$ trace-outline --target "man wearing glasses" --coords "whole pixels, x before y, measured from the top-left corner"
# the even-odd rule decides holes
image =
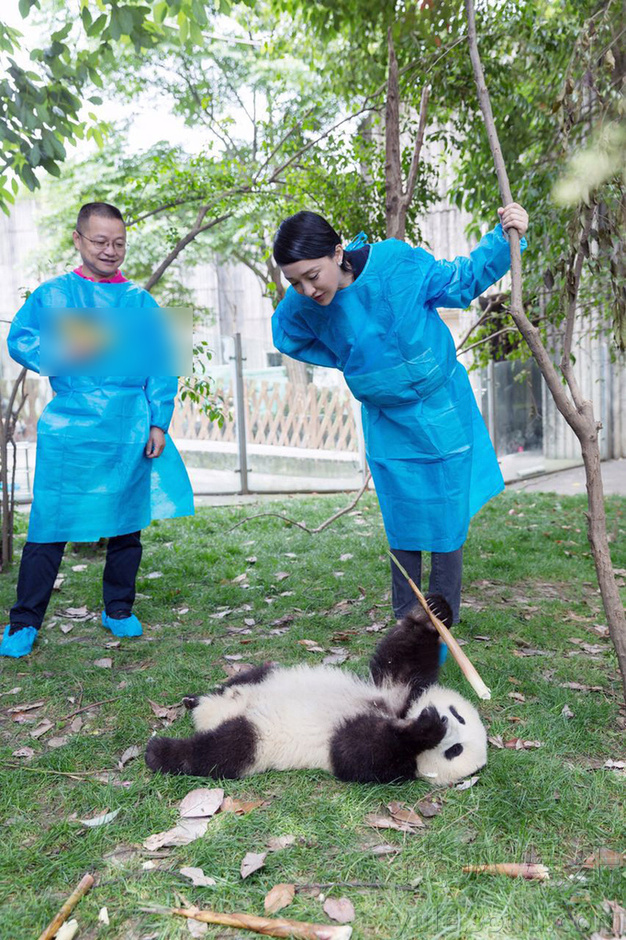
[[[129,376],[59,374],[41,367],[45,358],[41,335],[56,310],[87,312],[109,307],[117,317],[131,318],[158,306],[150,294],[125,278],[120,269],[126,253],[126,227],[120,211],[113,205],[94,201],[81,207],[72,239],[82,261],[75,270],[43,283],[31,294],[14,318],[7,341],[11,357],[32,371],[49,375],[55,396],[45,409],[38,424],[34,493],[27,540],[21,559],[16,600],[0,644],[0,655],[18,658],[30,653],[45,614],[67,541],[90,542],[109,537],[103,577],[103,626],[119,637],[140,636],[143,628],[131,610],[135,599],[135,581],[141,558],[140,530],[154,519],[193,514],[193,496],[184,464],[167,433],[177,392],[177,377],[164,374]]]

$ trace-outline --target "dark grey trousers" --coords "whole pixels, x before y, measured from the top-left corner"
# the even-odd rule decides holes
[[[454,624],[459,622],[463,560],[463,546],[455,551],[447,553],[431,553],[431,568],[428,591],[440,594],[447,600],[452,610]],[[392,580],[392,603],[395,616],[400,618],[406,615],[416,604],[417,600],[405,577],[395,564],[390,560]],[[416,551],[390,549],[417,585],[421,590],[422,560],[422,552]]]

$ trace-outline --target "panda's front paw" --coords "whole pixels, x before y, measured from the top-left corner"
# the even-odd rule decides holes
[[[446,735],[448,724],[448,718],[444,715],[440,715],[434,705],[430,705],[423,710],[414,722],[414,729],[415,733],[419,738],[421,747],[426,750],[437,746]]]
[[[147,765],[152,771],[164,773],[186,773],[185,762],[185,741],[166,737],[154,737],[149,740],[146,748],[145,759]]]

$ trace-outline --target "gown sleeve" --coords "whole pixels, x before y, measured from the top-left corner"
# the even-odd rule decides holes
[[[155,426],[167,433],[173,414],[175,400],[178,390],[178,381],[177,377],[150,376],[147,381],[145,388],[145,392],[150,409],[150,426]]]
[[[438,307],[455,308],[467,308],[470,303],[504,275],[510,269],[510,249],[508,240],[500,223],[493,230],[485,235],[468,257],[458,257],[453,261],[442,260],[434,262],[425,287],[426,291],[425,300]],[[521,238],[521,250],[525,250],[527,245],[526,238]]]
[[[277,307],[272,317],[272,327],[273,341],[276,349],[292,358],[315,365],[334,368],[341,368],[338,358],[312,331],[304,319],[297,311],[296,304],[292,303],[289,290],[287,296]]]
[[[9,355],[21,365],[36,373],[40,373],[40,312],[41,308],[39,291],[35,289],[15,315],[10,328],[7,340]]]

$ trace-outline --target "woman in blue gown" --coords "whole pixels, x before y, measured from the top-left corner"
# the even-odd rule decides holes
[[[337,233],[327,221],[313,212],[300,212],[282,221],[274,240],[274,257],[291,286],[271,319],[276,349],[298,360],[341,370],[352,393],[362,404],[365,446],[390,546],[416,583],[421,583],[421,551],[432,552],[430,591],[443,594],[450,604],[455,622],[459,619],[463,546],[471,517],[504,486],[498,462],[463,365],[458,362],[451,334],[436,308],[464,308],[510,269],[510,253],[506,230],[514,226],[523,237],[529,221],[525,210],[515,202],[500,210],[500,223],[482,239],[469,256],[438,262],[430,253],[395,239],[345,250]],[[416,602],[405,580],[392,563],[392,598],[395,615],[403,616]]]
[[[140,531],[153,519],[193,514],[193,496],[186,469],[167,431],[174,409],[178,379],[158,373],[150,376],[54,375],[49,379],[55,393],[38,422],[33,504],[18,577],[17,598],[0,645],[0,655],[19,657],[29,653],[45,615],[66,542],[95,541],[102,537],[109,537],[103,580],[104,609],[101,623],[117,636],[139,636],[143,630],[132,610],[135,594],[135,580],[141,558]],[[42,330],[56,311],[108,308],[121,318],[158,306],[150,294],[124,277],[119,269],[125,255],[126,229],[118,208],[104,203],[89,203],[81,209],[73,237],[83,264],[73,271],[42,283],[28,298],[14,318],[7,341],[11,357],[33,372],[42,372]]]

